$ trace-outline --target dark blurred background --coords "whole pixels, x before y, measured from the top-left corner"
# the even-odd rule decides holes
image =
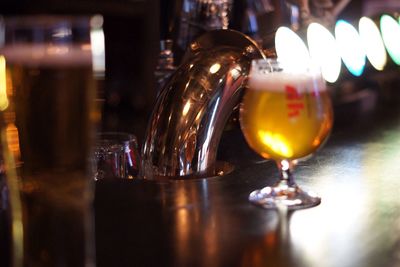
[[[154,74],[160,49],[160,39],[170,37],[176,26],[176,17],[179,13],[183,0],[0,0],[0,14],[6,15],[39,14],[102,14],[104,18],[104,26],[106,53],[106,73],[104,83],[104,109],[101,128],[108,131],[124,131],[133,133],[137,135],[140,143],[142,143],[146,125],[156,98],[156,85]],[[378,11],[377,7],[386,7],[398,0],[352,0],[339,17],[351,21],[360,18],[362,15]],[[234,0],[233,5],[233,10],[231,15],[230,28],[243,31],[243,15],[247,0]],[[275,2],[280,0],[270,0]]]
[[[159,1],[151,0],[28,0],[0,0],[0,14],[7,16],[27,14],[100,14],[105,18],[103,27],[105,36],[106,58],[106,73],[104,83],[104,109],[101,128],[108,131],[124,131],[134,133],[142,140],[147,122],[155,99],[154,82],[153,75],[159,48]]]

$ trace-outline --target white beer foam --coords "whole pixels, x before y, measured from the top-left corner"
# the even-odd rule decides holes
[[[263,73],[259,73],[251,72],[249,79],[249,89],[254,90],[260,90],[280,92],[284,92],[287,85],[294,87],[301,93],[308,91],[326,91],[326,86],[325,82],[320,75],[299,73],[285,73],[281,72]]]
[[[44,45],[42,44],[38,45],[16,44],[11,46],[11,45],[0,48],[0,54],[4,55],[7,63],[20,64],[27,66],[50,66],[54,67],[73,66],[90,66],[92,62],[92,58],[91,49],[89,44],[85,45]]]

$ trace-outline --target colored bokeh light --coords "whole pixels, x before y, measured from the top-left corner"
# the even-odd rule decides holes
[[[400,65],[400,24],[392,17],[388,15],[382,15],[380,21],[380,28],[383,40],[384,43],[387,51],[390,56],[395,63],[395,64]]]
[[[345,65],[351,74],[355,76],[360,76],[363,72],[365,66],[366,60],[366,56],[362,42],[359,34],[357,30],[349,23],[343,20],[339,20],[336,24],[335,29],[335,33],[336,41],[338,46],[339,52]]]

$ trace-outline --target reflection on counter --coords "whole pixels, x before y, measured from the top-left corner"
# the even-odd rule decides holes
[[[213,201],[213,196],[219,196],[219,188],[214,188],[210,193],[207,180],[203,180],[198,183],[190,183],[178,182],[173,184],[169,190],[176,191],[171,199],[169,195],[162,199],[165,211],[169,211],[167,217],[171,215],[170,219],[174,228],[171,234],[171,245],[174,266],[193,266],[193,264],[200,264],[204,266],[219,266],[217,251],[222,248],[218,241],[224,234],[224,226],[226,223],[235,224],[234,218],[222,216],[223,212],[214,209],[219,207],[212,207],[210,201]],[[198,242],[199,246],[196,250],[190,247],[192,242]]]

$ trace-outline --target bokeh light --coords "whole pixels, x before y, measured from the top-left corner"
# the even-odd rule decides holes
[[[4,111],[8,107],[9,103],[7,95],[7,91],[6,66],[6,61],[4,56],[0,55],[0,111]]]
[[[304,69],[304,66],[309,66],[310,62],[310,55],[306,45],[302,39],[292,30],[286,27],[280,27],[277,31],[275,37],[275,46],[278,60],[286,67],[295,70]]]
[[[334,36],[332,35],[330,31],[320,24],[316,23],[311,23],[307,30],[307,40],[311,58],[314,63],[320,66],[323,78],[330,83],[334,83],[338,78],[340,73],[341,67],[341,59],[339,54]]]
[[[336,41],[338,46],[339,52],[345,65],[351,74],[355,76],[360,76],[363,72],[365,66],[366,60],[366,56],[362,42],[359,34],[357,30],[349,23],[343,20],[336,21],[335,32]]]
[[[380,21],[380,28],[383,40],[384,43],[387,51],[390,56],[395,63],[395,64],[400,65],[400,26],[398,22],[392,17],[388,15],[382,15]]]
[[[362,17],[359,21],[359,33],[368,59],[371,64],[375,69],[379,70],[383,70],[386,64],[387,60],[386,52],[384,44],[378,27],[370,18],[366,17]]]

